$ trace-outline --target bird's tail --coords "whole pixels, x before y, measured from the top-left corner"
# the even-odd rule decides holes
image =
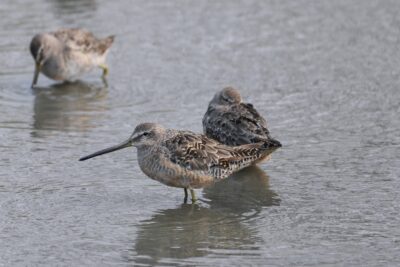
[[[259,157],[252,163],[252,165],[257,164],[264,161],[268,160],[272,157],[270,155],[276,150],[282,146],[282,144],[277,140],[270,137],[266,140],[262,142],[264,143],[261,144]]]
[[[269,137],[268,139],[264,141],[263,146],[264,148],[269,149],[277,149],[283,146],[282,145],[278,140],[277,140],[273,138]]]
[[[101,52],[101,54],[103,54],[110,48],[114,41],[115,37],[115,35],[112,35],[107,37],[103,39],[102,39],[99,45]]]
[[[239,169],[252,165],[256,164],[267,159],[269,159],[269,155],[277,149],[283,145],[277,140],[272,138],[268,138],[268,139],[262,142],[238,146],[234,148],[240,157],[240,165]]]

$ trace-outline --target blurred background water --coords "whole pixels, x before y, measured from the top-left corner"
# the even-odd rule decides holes
[[[392,266],[400,264],[400,180],[399,146],[400,142],[400,64],[400,2],[371,0],[309,1],[211,1],[1,0],[0,8],[0,266],[46,265],[53,266],[95,265],[266,266]],[[134,149],[122,151],[83,163],[76,160],[81,156],[116,143],[128,137],[136,124],[146,121],[161,123],[168,127],[202,132],[201,120],[209,101],[216,91],[230,85],[239,88],[245,100],[251,102],[267,118],[272,135],[283,143],[283,147],[274,153],[270,162],[240,172],[216,185],[198,192],[201,200],[197,205],[182,205],[182,190],[165,186],[149,179],[139,170]],[[109,55],[110,74],[107,88],[101,83],[99,70],[72,84],[58,84],[40,75],[39,88],[30,89],[34,66],[28,47],[32,36],[38,32],[54,30],[61,27],[84,27],[102,38],[114,33],[117,37]]]

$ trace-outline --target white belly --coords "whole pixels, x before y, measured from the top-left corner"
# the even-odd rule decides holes
[[[94,55],[79,53],[71,54],[69,58],[64,60],[64,59],[59,57],[50,59],[46,62],[42,68],[42,73],[48,77],[55,80],[72,81],[76,80],[83,75],[91,71],[100,64],[104,63],[105,57]]]

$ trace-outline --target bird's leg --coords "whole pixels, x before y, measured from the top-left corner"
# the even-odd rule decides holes
[[[191,196],[192,200],[192,203],[195,203],[197,200],[195,193],[196,192],[192,189],[190,189]]]
[[[188,196],[187,188],[184,188],[185,197],[184,198],[184,202],[186,205]]]
[[[109,72],[108,66],[105,64],[100,64],[99,66],[103,71],[102,78],[103,76],[103,78],[107,76]]]
[[[103,70],[102,79],[103,82],[105,87],[107,88],[108,87],[108,83],[106,78],[109,72],[108,66],[105,64],[100,64],[99,67]]]
[[[108,82],[106,77],[104,76],[102,76],[102,81],[105,88],[108,88]]]

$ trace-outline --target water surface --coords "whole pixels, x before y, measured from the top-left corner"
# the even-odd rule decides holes
[[[19,1],[3,0],[0,4],[0,165],[0,266],[46,265],[51,266],[92,265],[273,266],[394,266],[400,263],[399,197],[400,151],[400,80],[399,55],[400,4],[396,1],[186,1],[114,1],[96,0],[54,1]],[[242,171],[213,187],[197,191],[201,201],[195,205],[182,204],[183,190],[164,186],[146,177],[139,169],[134,149],[121,151],[85,162],[77,162],[79,157],[121,141],[128,137],[136,124],[146,121],[161,123],[168,127],[202,132],[201,120],[209,101],[216,91],[230,85],[239,88],[246,100],[252,103],[267,118],[272,135],[283,143],[283,147],[274,153],[270,162]],[[106,87],[99,78],[101,71],[93,72],[77,83],[59,84],[40,76],[38,88],[30,89],[34,65],[27,47],[34,33],[53,30],[60,27],[85,27],[99,36],[116,35],[116,41],[109,55],[110,75]]]

